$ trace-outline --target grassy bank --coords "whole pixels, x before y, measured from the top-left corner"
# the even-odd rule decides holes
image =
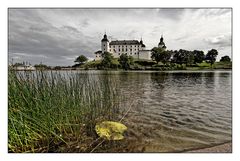
[[[94,75],[88,74],[78,74],[74,73],[66,74],[61,74],[57,72],[47,71],[23,72],[9,71],[8,92],[8,142],[9,152],[64,152],[71,151],[71,147],[78,148],[78,152],[89,152],[95,146],[91,143],[97,138],[94,128],[97,122],[105,120],[117,120],[119,111],[120,102],[117,89],[117,84],[107,76],[98,77],[93,79]]]
[[[215,62],[211,67],[211,64],[203,61],[202,63],[198,63],[190,65],[182,64],[182,65],[174,63],[170,63],[164,64],[160,62],[157,65],[155,61],[147,60],[141,60],[135,59],[133,64],[131,64],[129,70],[155,70],[159,71],[172,70],[205,70],[224,69],[232,69],[232,62]],[[95,61],[92,61],[88,62],[80,67],[80,68],[85,69],[102,69],[98,67],[101,65],[101,61],[99,60]],[[115,58],[113,62],[114,64],[114,68],[110,68],[109,70],[120,70],[122,69],[121,66],[116,58]]]

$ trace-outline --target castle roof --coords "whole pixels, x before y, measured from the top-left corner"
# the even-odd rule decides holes
[[[103,39],[100,41],[108,41],[106,33],[105,32]]]
[[[163,46],[163,48],[166,48],[164,41],[163,36],[161,36],[160,41],[158,45],[161,46]]]
[[[101,54],[102,52],[103,51],[99,50],[94,53],[96,54]]]
[[[141,43],[137,40],[115,40],[117,41],[112,41],[108,44],[111,45],[140,45]]]

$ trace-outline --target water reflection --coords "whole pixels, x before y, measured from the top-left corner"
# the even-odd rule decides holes
[[[231,140],[231,73],[211,72],[189,72],[185,73],[159,72],[153,72],[151,73],[129,73],[129,75],[123,78],[121,78],[122,84],[121,88],[128,89],[125,92],[126,96],[129,93],[137,99],[142,100],[142,106],[132,109],[133,114],[124,121],[129,127],[128,142],[134,147],[138,150],[140,146],[146,151],[152,152],[157,151],[176,151],[189,148],[202,147]]]
[[[115,149],[110,150],[114,152],[159,152],[180,151],[193,148],[204,147],[214,144],[225,142],[231,140],[231,119],[231,97],[232,75],[231,71],[208,71],[184,72],[180,71],[174,72],[123,72],[85,71],[72,73],[79,75],[79,80],[89,75],[95,80],[107,83],[113,83],[117,84],[119,98],[124,96],[125,100],[122,100],[122,108],[124,112],[134,101],[134,104],[126,118],[122,122],[128,126],[126,139]]]

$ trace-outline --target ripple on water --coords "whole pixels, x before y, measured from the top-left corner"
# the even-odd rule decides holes
[[[231,72],[224,73],[218,72],[194,72],[194,74],[190,72],[184,73],[185,72],[177,73],[172,72],[166,73],[152,73],[150,72],[143,75],[137,74],[127,81],[122,88],[127,89],[125,95],[137,100],[142,101],[138,105],[133,107],[130,112],[124,120],[124,123],[129,127],[128,130],[126,139],[129,145],[131,143],[131,151],[138,151],[139,147],[142,151],[151,152],[159,152],[180,151],[188,149],[208,146],[212,144],[221,143],[231,140]],[[129,83],[131,88],[127,88]]]

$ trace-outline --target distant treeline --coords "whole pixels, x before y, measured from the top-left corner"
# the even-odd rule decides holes
[[[121,54],[119,58],[114,58],[112,54],[108,52],[103,52],[101,60],[97,60],[89,61],[87,57],[83,55],[78,56],[75,60],[75,64],[72,66],[48,66],[42,63],[34,65],[35,69],[53,70],[57,70],[72,69],[70,70],[79,69],[95,69],[104,70],[109,69],[140,70],[147,70],[145,69],[154,70],[173,70],[186,69],[189,67],[197,67],[200,69],[205,68],[222,68],[231,69],[231,60],[229,56],[226,55],[220,58],[221,65],[215,63],[218,55],[218,50],[214,49],[209,50],[206,54],[200,50],[195,50],[191,51],[182,49],[178,50],[166,50],[162,48],[154,47],[151,51],[151,56],[152,60],[144,60],[136,59],[131,56],[125,54]],[[26,66],[26,62],[21,63],[15,63],[12,67]]]

